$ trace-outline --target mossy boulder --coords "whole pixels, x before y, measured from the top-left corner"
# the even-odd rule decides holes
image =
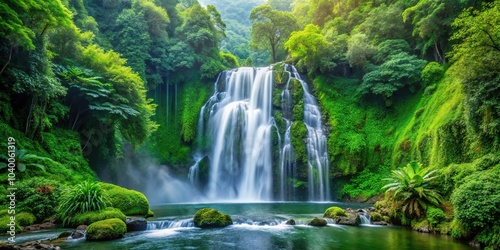
[[[194,218],[194,223],[196,227],[205,228],[216,228],[225,227],[232,224],[232,220],[230,216],[222,213],[219,211],[215,209],[209,208],[202,208],[195,213]]]
[[[128,189],[115,185],[107,183],[99,183],[104,192],[105,197],[110,201],[110,206],[116,208],[120,210],[127,216],[142,216],[147,217],[149,213],[149,203],[145,195],[137,191]]]
[[[75,228],[76,226],[81,225],[89,225],[95,222],[104,220],[109,219],[116,218],[121,220],[125,222],[126,218],[126,217],[122,211],[116,208],[109,207],[107,208],[102,210],[85,212],[85,213],[76,214],[68,224],[68,226]]]
[[[86,234],[86,239],[90,241],[101,241],[117,239],[123,237],[127,230],[126,225],[122,220],[117,218],[108,219],[92,223],[87,229]]]
[[[383,219],[381,214],[377,212],[372,212],[370,215],[372,223],[373,222],[379,222],[383,220]]]
[[[308,225],[318,227],[323,227],[327,225],[327,221],[326,220],[321,218],[316,217],[308,223]]]
[[[330,207],[325,211],[324,216],[326,218],[332,218],[332,219],[338,216],[347,216],[344,209],[341,208],[336,206],[331,206],[333,207]]]

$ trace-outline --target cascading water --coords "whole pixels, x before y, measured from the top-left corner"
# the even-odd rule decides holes
[[[281,109],[286,131],[280,136],[278,127],[273,116],[273,67],[254,68],[244,67],[221,73],[215,85],[215,93],[201,109],[198,125],[198,145],[200,149],[210,143],[210,148],[199,150],[196,164],[190,169],[190,181],[195,185],[197,181],[199,157],[202,151],[209,159],[210,163],[206,183],[205,192],[210,200],[264,201],[274,199],[295,200],[296,181],[298,180],[290,129],[294,122],[292,118],[292,97],[289,89],[290,79],[298,80],[304,92],[303,98],[304,108],[303,121],[307,128],[308,192],[308,199],[318,201],[329,200],[329,176],[326,137],[322,131],[321,115],[315,99],[310,93],[306,83],[302,80],[293,66],[288,66],[289,79],[281,95]],[[274,150],[278,152],[273,159],[273,134],[277,134],[278,143],[274,145]],[[276,184],[273,191],[273,180]],[[279,168],[274,171],[273,166]]]
[[[306,82],[302,80],[295,67],[291,66],[291,77],[299,81],[301,84],[304,91],[304,122],[308,131],[307,140],[307,153],[309,173],[308,180],[309,200],[324,201],[330,199],[329,174],[329,166],[327,146],[327,138],[323,131],[322,122],[322,117],[316,99],[310,92]]]

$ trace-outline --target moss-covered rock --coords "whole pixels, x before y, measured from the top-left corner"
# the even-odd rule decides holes
[[[127,216],[147,216],[149,211],[149,203],[145,195],[139,192],[134,190],[130,190],[119,186],[108,183],[100,183],[101,188],[104,190],[104,194],[111,204],[109,205],[112,207],[117,208],[123,212]]]
[[[321,218],[316,217],[308,223],[308,225],[318,227],[323,227],[327,225],[327,221],[326,220]]]
[[[202,208],[195,213],[194,218],[194,223],[196,227],[205,228],[215,228],[224,227],[232,224],[232,220],[230,216],[222,213],[219,211],[214,209],[208,208]]]
[[[374,212],[370,214],[371,220],[373,222],[377,222],[382,221],[382,216],[381,214],[377,212]]]
[[[83,213],[78,214],[74,216],[68,225],[73,228],[79,225],[89,225],[95,222],[104,220],[109,219],[116,218],[121,220],[125,222],[126,218],[126,217],[122,212],[122,211],[116,208],[109,207],[107,208],[102,210],[96,211],[91,211]]]
[[[114,218],[112,219],[108,219],[92,223],[87,229],[86,235],[86,239],[90,241],[101,241],[117,239],[122,237],[126,232],[126,224],[120,219]]]
[[[335,218],[337,216],[347,216],[344,210],[344,209],[341,208],[336,206],[332,206],[325,211],[324,216],[326,218]]]

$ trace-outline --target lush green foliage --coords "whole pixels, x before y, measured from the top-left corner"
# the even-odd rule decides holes
[[[392,194],[392,198],[396,201],[397,206],[401,209],[402,213],[411,217],[415,216],[419,217],[423,215],[429,205],[439,205],[442,200],[441,196],[430,186],[433,179],[437,178],[437,170],[427,167],[422,167],[421,163],[411,162],[401,169],[391,171],[391,177],[386,179],[389,183],[382,188],[386,190],[386,193]]]
[[[466,233],[465,235],[470,237],[479,234],[477,240],[487,240],[482,242],[488,244],[496,244],[498,247],[498,229],[493,228],[500,219],[500,214],[498,208],[500,204],[500,199],[497,191],[500,186],[500,181],[498,177],[500,174],[500,165],[497,163],[487,169],[479,169],[468,176],[460,180],[451,197],[452,203],[455,209],[455,219],[459,221]]]
[[[103,220],[90,224],[86,231],[86,239],[90,241],[96,241],[111,240],[121,238],[125,234],[127,229],[125,222],[120,219],[116,218],[109,219]]]
[[[68,189],[63,191],[60,199],[60,204],[58,208],[59,217],[63,220],[63,224],[71,223],[73,221],[76,214],[91,211],[98,211],[106,208],[108,202],[106,200],[100,187],[97,183],[93,182],[86,181]]]
[[[452,37],[452,39],[459,42],[453,47],[453,58],[462,70],[458,73],[464,82],[464,90],[467,95],[467,116],[472,128],[476,134],[480,136],[482,144],[486,147],[491,147],[498,150],[500,143],[500,91],[499,78],[500,68],[497,62],[500,58],[500,34],[499,30],[500,22],[500,1],[493,1],[495,2],[485,4],[483,10],[478,10],[470,9],[463,12],[452,24],[457,30]]]
[[[437,228],[437,227],[440,223],[446,219],[446,217],[445,212],[441,209],[433,206],[429,206],[427,209],[426,213],[426,217],[428,221],[431,228]]]
[[[26,149],[18,149],[16,148],[14,152],[15,156],[16,169],[21,172],[25,171],[27,167],[36,167],[44,171],[45,171],[45,166],[39,163],[36,162],[39,162],[48,161],[53,162],[53,160],[49,158],[45,157],[41,157],[33,154],[29,154]],[[8,158],[7,155],[2,154],[0,157],[6,162],[0,162],[0,169],[6,168],[7,166],[7,162]]]

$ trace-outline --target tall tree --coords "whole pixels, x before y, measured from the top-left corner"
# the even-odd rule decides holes
[[[295,19],[291,13],[273,10],[270,5],[263,5],[253,9],[250,15],[250,19],[252,24],[252,35],[251,46],[258,49],[268,50],[271,54],[272,63],[277,62],[280,50],[283,51],[283,44],[289,37],[292,32],[298,29]]]
[[[296,31],[292,32],[290,37],[286,43],[285,42],[285,47],[291,55],[293,59],[297,61],[297,66],[303,66],[307,67],[311,71],[313,71],[320,66],[318,54],[324,49],[327,44],[318,26],[312,24],[308,24],[302,31]]]

